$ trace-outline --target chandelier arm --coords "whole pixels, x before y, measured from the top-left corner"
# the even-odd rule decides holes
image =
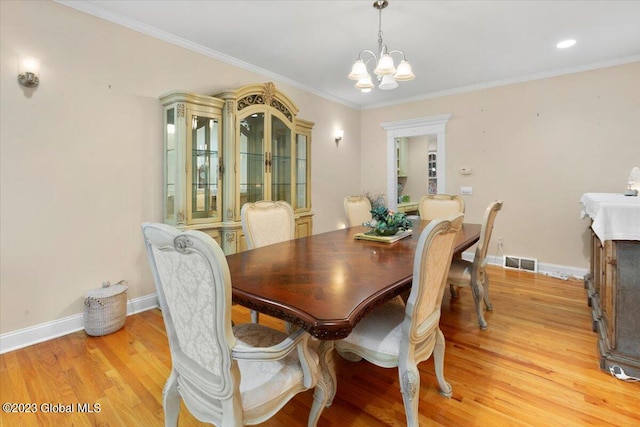
[[[391,55],[393,53],[400,53],[402,55],[402,59],[406,60],[406,56],[404,52],[401,50],[391,50],[393,51],[388,51],[388,54]]]
[[[377,58],[376,54],[372,51],[368,49],[364,49],[359,53],[358,58],[358,60],[363,60],[363,54],[366,53],[370,54],[376,61],[376,63],[378,58]],[[371,58],[368,58],[370,59],[366,61],[368,62]]]

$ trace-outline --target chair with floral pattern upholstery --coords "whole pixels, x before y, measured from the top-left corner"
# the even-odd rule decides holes
[[[328,399],[328,394],[321,370],[317,353],[308,346],[310,335],[301,328],[288,336],[284,333],[256,323],[248,323],[232,326],[231,315],[232,285],[229,269],[224,253],[217,243],[206,233],[194,230],[183,232],[169,225],[145,223],[142,228],[146,248],[168,337],[172,364],[171,372],[163,391],[165,426],[177,426],[182,399],[189,411],[200,421],[227,426],[240,426],[260,423],[270,418],[298,393],[315,389],[307,426],[315,426]]]

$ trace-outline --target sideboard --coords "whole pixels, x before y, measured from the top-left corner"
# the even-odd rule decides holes
[[[583,207],[582,216],[590,218],[591,251],[590,272],[585,278],[589,306],[592,310],[593,330],[598,333],[598,351],[601,369],[608,371],[614,366],[620,366],[628,376],[640,377],[640,197],[628,197],[621,194],[601,193],[586,193],[580,198]]]

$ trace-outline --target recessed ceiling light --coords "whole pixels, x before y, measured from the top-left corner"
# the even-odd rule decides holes
[[[572,39],[568,39],[560,42],[556,45],[557,48],[562,49],[571,47],[576,44],[576,40]]]

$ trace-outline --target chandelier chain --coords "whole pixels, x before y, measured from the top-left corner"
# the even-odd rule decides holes
[[[383,38],[382,25],[382,11],[383,7],[379,7],[378,9],[379,13],[379,21],[378,42],[378,52],[381,53],[382,51]],[[380,5],[381,1],[377,3]]]

